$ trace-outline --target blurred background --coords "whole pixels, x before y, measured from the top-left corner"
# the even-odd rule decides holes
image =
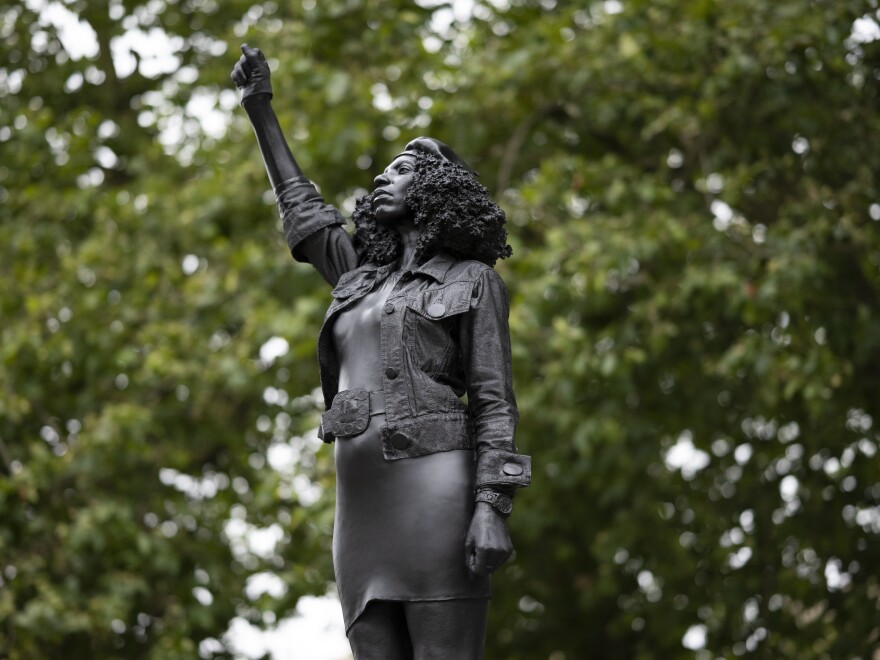
[[[345,213],[407,140],[425,133],[447,142],[472,163],[507,214],[514,257],[497,265],[511,291],[515,381],[521,411],[518,446],[535,459],[533,486],[519,494],[510,526],[518,554],[495,578],[486,657],[515,660],[781,658],[880,659],[880,490],[876,417],[880,414],[880,37],[876,0],[455,0],[302,0],[256,3],[239,0],[30,0],[5,2],[0,15],[0,658],[274,658],[349,658],[333,590],[330,550],[334,489],[332,453],[315,438],[321,403],[314,341],[330,294],[322,279],[289,256],[256,143],[228,76],[243,41],[264,50],[273,68],[274,105],[302,168]]]

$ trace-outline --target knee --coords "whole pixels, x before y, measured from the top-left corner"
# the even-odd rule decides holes
[[[488,601],[479,599],[454,599],[456,600],[408,603],[406,607],[407,622],[414,654],[414,660],[447,660],[452,657],[458,660],[481,660],[483,656]]]
[[[369,604],[361,615],[352,625],[347,633],[355,660],[412,660],[412,651],[402,606],[399,602],[375,601]]]

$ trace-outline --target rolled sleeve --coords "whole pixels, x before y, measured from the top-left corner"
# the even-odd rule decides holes
[[[305,177],[294,177],[276,186],[274,190],[285,236],[292,255],[298,261],[312,264],[333,287],[342,274],[357,267],[361,258],[354,245],[351,237],[345,229],[346,221],[335,207],[326,203],[314,185]]]
[[[531,458],[514,452],[499,450],[488,450],[483,453],[477,468],[476,483],[478,488],[488,486],[503,486],[524,487],[529,485],[531,474]]]

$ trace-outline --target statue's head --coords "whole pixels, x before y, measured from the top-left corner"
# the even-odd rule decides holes
[[[419,137],[409,142],[404,149],[401,155],[420,152],[432,155],[436,157],[456,164],[472,174],[476,174],[468,164],[446,144],[434,138],[428,137]]]
[[[446,162],[455,164],[472,175],[473,171],[464,160],[453,151],[451,147],[437,139],[428,137],[419,137],[409,142],[401,153],[397,155],[383,172],[374,179],[375,188],[371,197],[371,205],[378,224],[388,227],[393,227],[402,221],[413,221],[413,211],[406,203],[406,195],[413,180],[417,161],[417,153],[425,154]]]
[[[500,258],[508,257],[512,251],[507,244],[504,212],[489,198],[488,191],[479,183],[473,169],[446,144],[433,138],[419,137],[408,143],[404,149],[375,180],[375,191],[357,200],[354,216],[356,228],[355,239],[364,246],[371,261],[389,263],[398,257],[401,249],[400,236],[393,228],[399,222],[413,223],[420,229],[415,258],[420,264],[442,250],[462,259],[474,259],[492,265]]]

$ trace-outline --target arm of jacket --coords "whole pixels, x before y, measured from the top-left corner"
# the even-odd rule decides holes
[[[331,286],[335,286],[342,274],[359,266],[363,256],[356,248],[352,238],[345,229],[346,222],[337,209],[326,203],[312,183],[304,175],[287,180],[276,186],[274,190],[285,236],[294,260],[312,264]]]
[[[508,321],[509,309],[507,290],[500,276],[492,268],[487,268],[480,276],[474,287],[470,312],[462,316],[459,331],[462,358],[465,372],[468,401],[474,428],[475,447],[477,455],[476,481],[477,501],[486,501],[504,515],[510,514],[514,489],[529,486],[531,473],[531,458],[517,453],[514,437],[518,414],[512,383],[512,362]]]

